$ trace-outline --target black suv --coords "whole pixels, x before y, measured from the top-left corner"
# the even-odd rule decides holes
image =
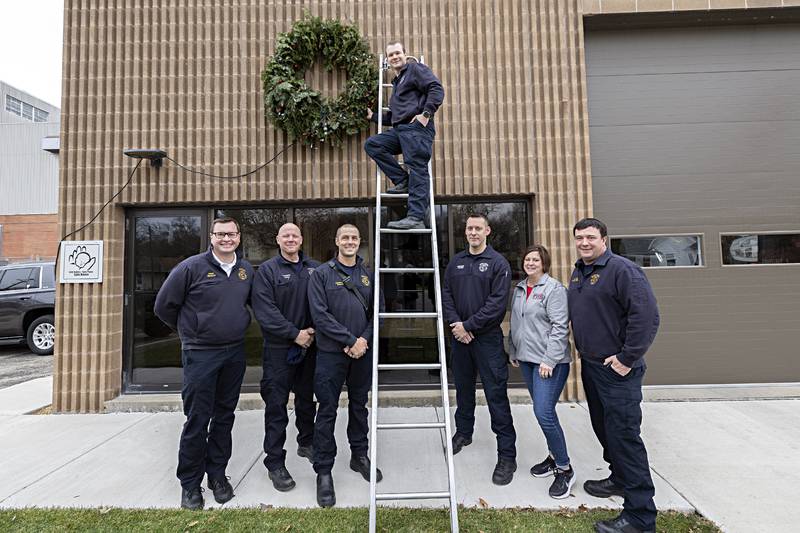
[[[38,355],[49,355],[53,353],[55,334],[54,317],[55,285],[55,268],[53,262],[11,264],[0,267],[0,344],[18,343],[24,340],[32,352]]]

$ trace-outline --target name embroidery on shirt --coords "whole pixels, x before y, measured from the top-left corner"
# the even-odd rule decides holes
[[[461,264],[456,266],[457,269],[464,269],[465,267],[465,265]]]
[[[211,272],[211,271],[207,273],[206,277],[209,278],[213,278],[217,276],[218,275],[214,272]]]
[[[283,274],[282,277],[287,280],[290,280],[291,278],[291,274]]]

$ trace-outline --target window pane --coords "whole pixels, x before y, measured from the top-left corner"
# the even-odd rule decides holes
[[[21,107],[21,101],[9,95],[6,95],[6,110],[18,116],[22,114]]]
[[[22,117],[27,119],[29,120],[33,120],[33,106],[27,103],[23,102],[22,105]]]
[[[48,118],[49,114],[49,113],[43,110],[36,108],[34,108],[34,118],[35,122],[46,122]]]
[[[702,266],[700,236],[640,236],[638,237],[627,237],[611,238],[611,248],[614,253],[624,257],[643,267]]]
[[[43,265],[42,286],[44,288],[55,288],[55,278],[54,265]]]
[[[26,289],[32,282],[32,272],[34,269],[28,267],[26,268],[14,268],[6,270],[0,281],[0,291],[13,290],[19,290]]]
[[[760,264],[777,264],[800,263],[800,233],[792,234],[755,234],[721,235],[723,265]]]
[[[241,228],[241,250],[244,258],[256,267],[262,263],[278,254],[278,247],[276,241],[277,232],[282,225],[291,221],[289,208],[279,208],[277,209],[221,209],[214,212],[217,218],[225,216],[231,217],[239,221]]]
[[[303,249],[305,254],[321,262],[326,261],[334,257],[337,251],[335,244],[335,234],[338,227],[346,223],[354,224],[360,230],[361,242],[358,254],[369,265],[373,264],[372,250],[370,239],[370,224],[369,211],[368,207],[315,208],[299,208],[295,210],[295,222],[301,229],[304,238]]]

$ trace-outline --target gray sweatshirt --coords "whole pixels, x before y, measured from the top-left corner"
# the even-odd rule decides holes
[[[545,273],[526,299],[526,291],[527,279],[521,280],[513,290],[509,344],[510,358],[514,360],[545,364],[552,367],[560,363],[571,363],[568,342],[568,315],[567,292],[562,284]]]

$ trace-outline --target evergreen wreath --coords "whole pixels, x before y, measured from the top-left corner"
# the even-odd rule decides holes
[[[265,115],[272,124],[288,133],[290,137],[312,147],[326,142],[339,147],[345,137],[359,132],[367,126],[366,110],[374,102],[378,79],[377,60],[355,25],[346,25],[337,20],[326,20],[306,14],[304,18],[296,22],[290,31],[279,35],[274,54],[261,74],[264,93]],[[345,89],[335,98],[327,99],[304,82],[304,73],[319,58],[330,72],[335,68],[346,70],[347,78]]]

